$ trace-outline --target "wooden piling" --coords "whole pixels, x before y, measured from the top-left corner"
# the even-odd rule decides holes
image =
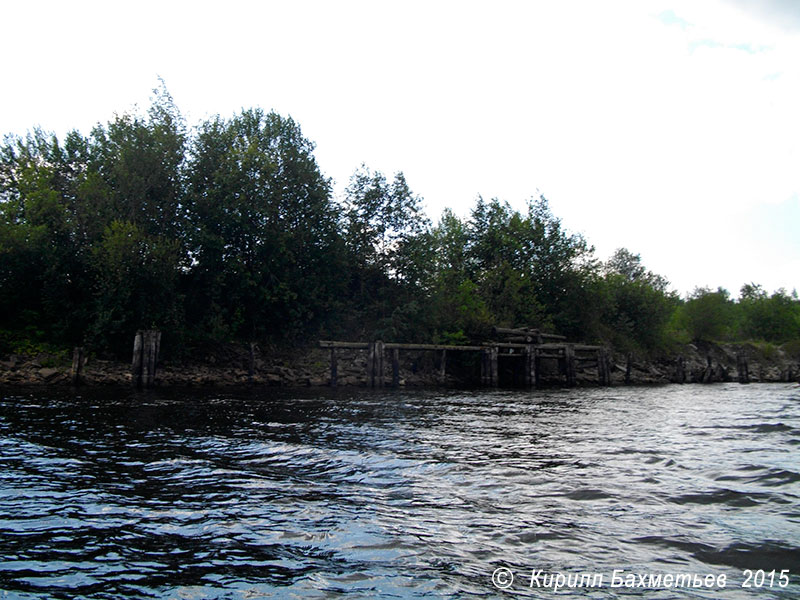
[[[132,382],[135,387],[141,387],[142,383],[142,363],[143,333],[140,329],[135,335],[133,350],[132,365],[131,370],[132,378]]]
[[[532,387],[536,385],[537,380],[536,367],[537,369],[536,352],[536,347],[530,343],[524,350],[523,361],[523,376],[525,387]]]
[[[384,386],[384,353],[385,355],[384,344],[381,340],[375,341],[375,377],[376,387],[381,388]]]
[[[750,375],[749,370],[747,364],[747,358],[742,351],[736,354],[736,376],[740,383],[750,383]]]
[[[685,383],[686,379],[685,364],[685,359],[683,356],[679,356],[676,360],[673,382],[681,384]]]
[[[251,384],[254,378],[255,372],[255,356],[256,342],[250,342],[249,347],[249,352],[248,375],[248,380]]]
[[[161,332],[156,330],[138,330],[134,340],[134,347],[132,363],[132,382],[137,387],[141,387],[148,388],[154,385],[156,373],[156,369],[160,348]]]
[[[75,347],[73,353],[73,357],[71,371],[71,381],[72,385],[79,385],[81,382],[81,373],[84,360],[84,351],[83,347]]]
[[[445,383],[446,379],[446,370],[447,354],[447,350],[442,350],[441,352],[439,372],[438,378],[440,384]]]
[[[707,355],[707,365],[701,376],[701,383],[712,383],[714,380],[714,370],[712,366],[712,359],[710,355]]]
[[[396,388],[400,386],[400,375],[399,352],[399,348],[392,348],[392,386]]]
[[[603,386],[607,386],[611,384],[610,368],[608,354],[604,348],[602,348],[597,351],[596,355],[598,374],[598,383]]]
[[[338,383],[338,369],[336,352],[335,348],[331,347],[330,350],[330,387],[337,387]]]
[[[493,346],[490,350],[489,356],[490,370],[490,385],[495,387],[499,386],[498,356],[499,350],[497,346]]]
[[[572,387],[576,385],[576,372],[575,349],[573,344],[566,344],[564,350],[564,355],[565,377],[567,387]]]
[[[631,383],[632,363],[632,354],[627,352],[626,359],[626,366],[624,382],[627,386]]]
[[[384,373],[384,343],[378,340],[369,344],[367,367],[367,376],[368,386],[382,388],[384,384],[383,371]]]
[[[375,343],[371,342],[368,346],[368,355],[367,360],[366,371],[367,385],[370,387],[375,387]]]

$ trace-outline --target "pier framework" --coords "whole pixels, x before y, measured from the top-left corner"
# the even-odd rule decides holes
[[[380,340],[369,342],[319,341],[320,348],[330,349],[330,386],[337,386],[338,368],[337,350],[358,350],[367,351],[366,373],[368,385],[379,388],[389,385],[396,387],[400,385],[400,351],[429,351],[439,353],[438,377],[444,383],[447,371],[448,353],[480,353],[480,384],[487,387],[497,387],[499,383],[499,362],[515,358],[514,379],[529,387],[541,385],[542,360],[557,360],[563,383],[568,386],[576,385],[578,367],[596,367],[599,385],[611,385],[611,370],[609,354],[605,347],[597,345],[570,343],[562,336],[543,333],[536,329],[520,328],[494,328],[494,335],[506,339],[474,345],[459,345],[386,343]],[[387,381],[386,364],[391,360],[391,379]]]

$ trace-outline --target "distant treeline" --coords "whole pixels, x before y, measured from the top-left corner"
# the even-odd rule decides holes
[[[543,197],[532,198],[522,213],[502,201],[478,199],[466,220],[447,210],[433,226],[401,172],[389,178],[364,166],[356,170],[342,198],[335,198],[313,155],[314,147],[292,119],[252,108],[228,119],[215,117],[190,130],[163,86],[145,113],[127,113],[85,135],[73,130],[62,140],[36,129],[24,138],[7,136],[0,155],[0,353],[27,347],[85,345],[104,355],[128,356],[136,329],[161,328],[166,351],[173,356],[187,355],[226,340],[293,344],[313,341],[317,336],[394,341],[462,342],[488,336],[493,325],[535,326],[585,341],[601,340],[623,350],[656,352],[690,339],[749,339],[779,342],[800,338],[800,303],[795,292],[768,293],[756,285],[746,285],[735,303],[725,290],[698,289],[687,299],[678,298],[664,278],[645,269],[638,255],[621,248],[608,262],[598,261],[585,238],[565,231]]]

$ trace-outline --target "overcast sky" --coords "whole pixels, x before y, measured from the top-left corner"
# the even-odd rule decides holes
[[[212,115],[230,116],[242,108],[260,107],[294,117],[317,147],[316,159],[340,192],[361,162],[388,175],[401,170],[435,222],[445,207],[467,216],[478,195],[505,200],[521,210],[527,198],[543,192],[568,231],[583,233],[603,260],[620,246],[640,254],[646,267],[665,276],[682,295],[699,286],[724,286],[736,295],[742,284],[755,281],[770,290],[800,286],[800,0],[483,1],[384,1],[178,2],[174,1],[100,2],[19,0],[2,4],[3,91],[0,95],[0,132],[22,134],[36,125],[60,135],[73,128],[84,132],[137,104],[145,108],[160,75],[191,126]]]

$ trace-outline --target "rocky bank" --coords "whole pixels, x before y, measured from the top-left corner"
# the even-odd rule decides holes
[[[670,356],[653,359],[612,352],[612,385],[738,381],[741,357],[746,357],[750,382],[800,381],[800,355],[788,348],[747,343],[735,344],[702,343],[686,345]],[[325,386],[329,384],[330,372],[329,351],[316,348],[257,350],[252,365],[248,348],[232,344],[220,348],[196,361],[168,362],[159,363],[156,380],[158,386],[223,386],[227,385],[294,386]],[[71,361],[65,356],[40,354],[35,356],[12,355],[0,357],[0,385],[71,385]],[[467,385],[476,383],[470,375],[468,366],[448,365],[448,376],[441,380],[434,352],[401,352],[400,381],[403,386]],[[80,383],[84,385],[131,385],[130,363],[97,359],[90,355],[82,366]],[[367,386],[367,352],[358,350],[337,350],[338,386]],[[577,385],[597,385],[597,368],[590,367],[577,372]],[[560,379],[556,363],[542,365],[545,382],[558,386]],[[391,374],[387,373],[386,382],[391,381]]]

